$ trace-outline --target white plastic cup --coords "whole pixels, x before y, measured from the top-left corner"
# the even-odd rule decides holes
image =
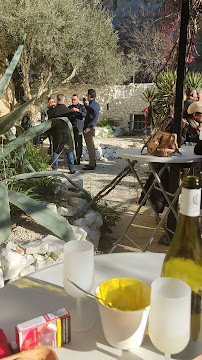
[[[103,330],[106,341],[112,346],[119,349],[123,350],[127,350],[133,348],[141,346],[144,339],[148,321],[150,306],[140,310],[134,311],[123,311],[106,306],[98,300],[97,301],[99,308],[102,325]],[[99,286],[96,290],[96,294],[97,293]]]
[[[188,344],[190,337],[191,303],[191,290],[188,284],[179,279],[170,277],[161,277],[154,281],[151,286],[151,308],[149,316],[149,336],[154,346],[161,351],[168,354],[176,354],[182,351]]]
[[[69,295],[73,297],[80,298],[87,296],[85,293],[79,290],[72,284],[67,280],[69,279],[86,291],[90,292],[92,288],[94,279],[94,245],[88,241],[76,240],[65,243],[64,248],[63,276],[63,281],[64,287],[66,291]]]

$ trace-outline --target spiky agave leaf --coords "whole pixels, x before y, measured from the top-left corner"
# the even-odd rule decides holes
[[[74,154],[75,159],[76,158],[74,142],[74,138],[72,125],[70,121],[66,118],[64,117],[60,117],[62,118],[57,118],[51,119],[39,125],[33,127],[27,130],[26,132],[19,136],[3,148],[3,154],[1,150],[0,153],[0,161],[10,153],[15,150],[20,146],[33,139],[37,136],[48,130],[55,125],[56,125],[59,120],[62,120],[66,122],[68,126],[68,130],[70,143],[70,147]]]
[[[7,179],[7,183],[11,183],[16,181],[29,179],[32,178],[49,177],[47,176],[58,177],[63,177],[67,179],[70,183],[84,193],[86,197],[89,201],[92,200],[91,194],[86,190],[79,186],[78,183],[77,183],[73,181],[67,176],[64,173],[54,170],[50,171],[46,171],[27,173],[21,174],[10,177],[12,178]]]
[[[14,125],[16,121],[20,119],[20,118],[27,109],[35,99],[34,97],[33,99],[32,99],[21,105],[21,106],[7,114],[1,117],[0,118],[0,135],[5,133],[10,130],[13,125]]]
[[[29,170],[32,172],[36,171],[33,168],[26,157],[25,152],[25,147],[23,146],[18,149],[19,154],[18,154],[20,159],[23,164],[24,168],[25,168],[24,170],[25,172],[25,169]],[[5,133],[6,138],[10,141],[14,140],[16,137],[10,129],[9,131]],[[20,126],[17,126],[16,132],[17,134],[21,133],[20,134],[24,133],[24,129]]]
[[[30,216],[39,224],[49,230],[53,233],[58,237],[66,242],[75,239],[75,235],[70,224],[69,224],[67,220],[58,214],[47,208],[42,204],[38,202],[23,194],[12,191],[8,191],[9,201]]]
[[[7,68],[5,73],[0,82],[0,98],[1,98],[3,94],[6,89],[14,71],[17,64],[21,55],[24,45],[26,37],[26,33],[23,38],[22,42],[19,46],[8,67]]]
[[[189,88],[195,88],[199,91],[201,91],[202,89],[202,74],[199,72],[191,72],[187,74],[185,78],[185,89],[187,90]]]
[[[16,129],[16,133],[18,137],[19,136],[22,134],[24,134],[25,130],[21,127],[23,126],[17,125],[15,125]]]
[[[150,102],[150,101],[154,101],[156,98],[156,90],[153,86],[153,88],[146,88],[146,89],[142,94],[142,98],[147,101]]]
[[[0,184],[0,215],[1,213],[0,220],[0,245],[5,242],[5,241],[9,236],[11,232],[10,210],[8,195],[8,193],[6,185],[1,181]]]
[[[11,141],[15,139],[16,137],[12,131],[10,130],[5,133],[4,134],[8,141]]]

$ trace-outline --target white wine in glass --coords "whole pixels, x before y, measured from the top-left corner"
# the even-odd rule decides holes
[[[151,286],[151,298],[149,320],[149,325],[148,329],[150,338],[154,346],[159,350],[165,354],[165,359],[170,359],[172,354],[176,354],[182,351],[188,344],[190,337],[191,304],[191,288],[183,281],[175,278],[163,277],[165,278],[160,278],[154,281]]]
[[[88,329],[93,326],[96,319],[95,315],[96,301],[88,297],[87,297],[85,293],[77,289],[69,280],[69,279],[85,291],[90,292],[93,286],[94,276],[94,247],[92,243],[88,241],[75,240],[68,242],[64,245],[63,281],[63,285],[65,290],[69,296],[67,300],[67,307],[70,312],[71,316],[71,327],[73,331],[82,331]]]

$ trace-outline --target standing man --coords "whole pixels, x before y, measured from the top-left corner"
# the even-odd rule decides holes
[[[94,170],[96,166],[95,155],[94,136],[95,138],[95,128],[97,124],[100,109],[99,104],[95,101],[96,95],[96,91],[93,89],[88,89],[87,100],[89,101],[89,105],[87,107],[87,112],[86,117],[84,123],[84,131],[83,131],[86,144],[89,156],[89,164],[84,167],[83,170]]]
[[[188,107],[189,107],[193,102],[198,100],[198,96],[197,91],[195,88],[188,88],[186,91],[186,100],[184,102],[183,114],[183,118],[188,119],[189,116],[187,112]]]
[[[75,174],[74,158],[73,153],[70,147],[70,142],[68,132],[68,125],[62,120],[58,120],[58,123],[48,131],[51,133],[53,140],[53,162],[52,169],[57,171],[58,167],[58,158],[60,153],[62,152],[66,154],[67,156],[68,162],[68,166],[71,174]],[[66,107],[65,102],[65,96],[62,94],[58,94],[57,97],[57,105],[54,107],[48,110],[48,119],[51,119],[61,117],[68,117],[69,119],[69,115],[72,111]]]
[[[41,122],[44,122],[48,120],[48,110],[49,110],[56,105],[55,101],[52,97],[48,97],[47,106],[46,108],[42,109],[41,114]]]
[[[83,151],[82,143],[83,141],[82,136],[84,124],[84,120],[86,115],[86,110],[85,106],[79,103],[79,99],[77,94],[72,95],[72,105],[68,106],[69,109],[73,112],[70,118],[73,127],[75,146],[77,159],[77,163],[75,164],[79,165],[80,163],[80,159],[82,155],[82,149]]]

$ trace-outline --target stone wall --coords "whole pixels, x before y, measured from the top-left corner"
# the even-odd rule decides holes
[[[154,84],[132,84],[127,85],[105,86],[98,86],[86,84],[87,85],[75,85],[69,86],[65,85],[54,90],[53,97],[56,98],[57,93],[63,93],[66,95],[66,99],[67,105],[71,104],[71,98],[74,93],[77,93],[79,97],[81,102],[82,102],[83,97],[86,97],[87,89],[90,88],[94,88],[97,93],[97,101],[99,102],[101,111],[100,110],[99,122],[102,122],[104,120],[113,120],[115,126],[123,125],[122,126],[128,129],[128,123],[130,119],[130,114],[143,114],[144,108],[148,106],[148,103],[143,99],[142,95],[146,88],[154,86]],[[12,87],[4,95],[3,102],[0,102],[0,111],[1,115],[2,115],[10,111],[9,107],[13,98],[10,93],[14,91]],[[35,119],[40,120],[40,108]],[[41,104],[42,109],[47,104]]]
[[[97,101],[99,102],[101,110],[99,118],[99,123],[103,120],[113,120],[115,123],[115,125],[122,125],[128,128],[128,123],[130,119],[130,114],[143,114],[144,108],[148,106],[148,103],[143,99],[142,95],[146,88],[155,86],[151,83],[147,84],[134,84],[130,83],[132,84],[126,85],[107,86],[83,85],[77,85],[66,87],[61,87],[54,91],[53,96],[56,96],[59,91],[65,94],[67,99],[67,104],[71,104],[71,96],[75,93],[77,93],[81,101],[83,97],[86,97],[86,93],[88,88],[94,88],[97,93]]]

